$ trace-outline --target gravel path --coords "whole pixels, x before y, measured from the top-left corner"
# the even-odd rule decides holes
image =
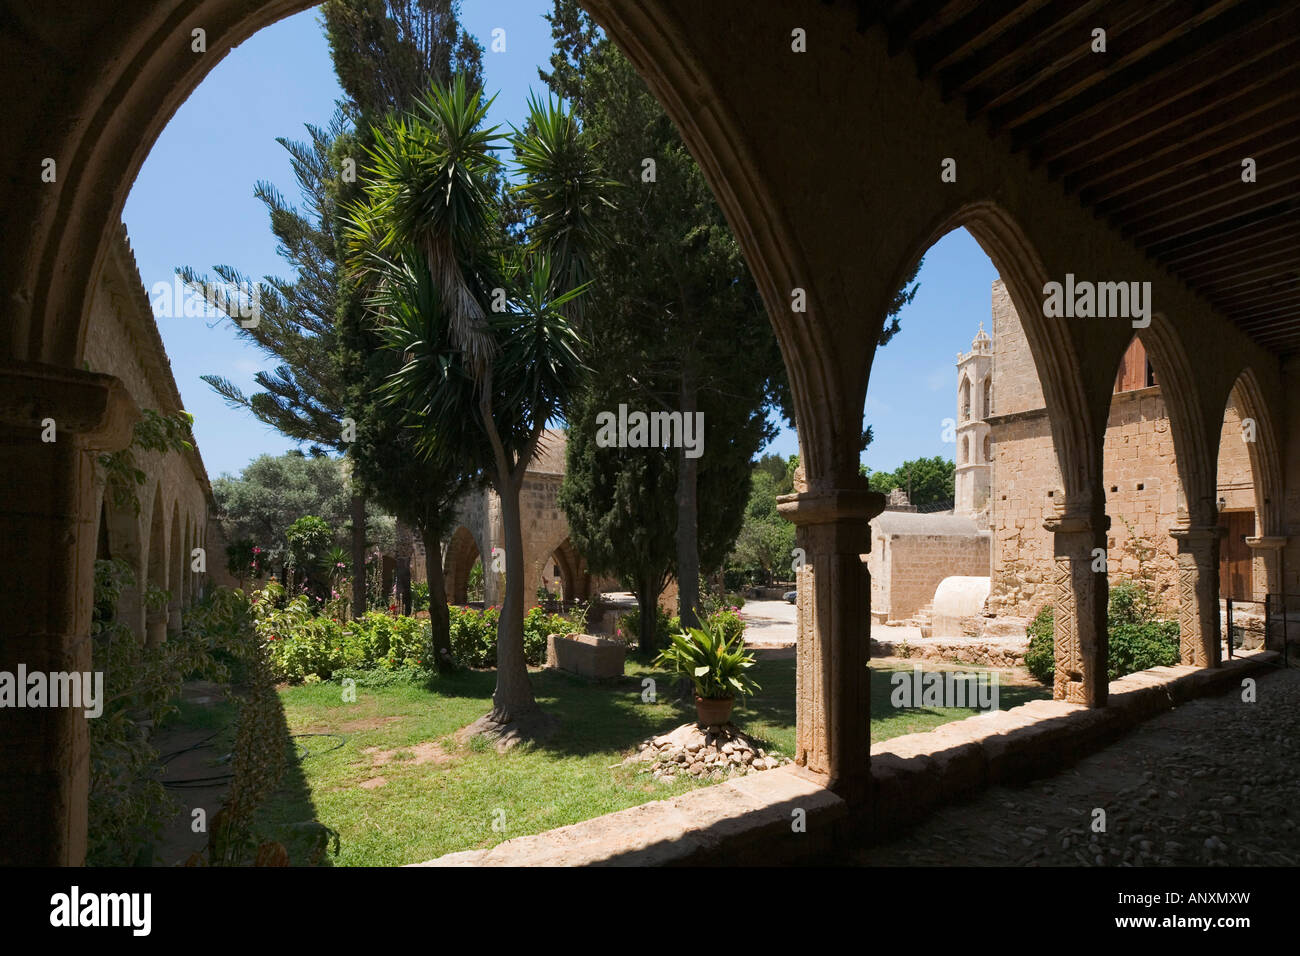
[[[1145,866],[1300,865],[1300,669],[1270,672],[1257,681],[1255,703],[1243,702],[1241,689],[1219,697],[1199,699],[1155,717],[1113,744],[1066,770],[1020,789],[994,786],[969,803],[944,808],[908,834],[855,855],[855,863],[874,866],[907,865]],[[1105,810],[1105,832],[1094,832],[1095,808]]]

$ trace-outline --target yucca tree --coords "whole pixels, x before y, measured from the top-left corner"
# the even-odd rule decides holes
[[[350,229],[354,268],[364,271],[374,291],[367,301],[388,347],[405,359],[383,388],[384,400],[404,410],[420,434],[419,451],[433,460],[467,464],[483,472],[500,497],[505,541],[505,595],[498,627],[498,672],[491,721],[510,724],[536,710],[522,645],[525,584],[519,498],[524,475],[549,422],[560,416],[583,372],[582,343],[572,318],[581,296],[591,208],[605,199],[602,182],[587,162],[584,135],[558,104],[531,101],[529,122],[511,138],[523,181],[513,188],[527,211],[522,228],[509,229],[503,219],[504,197],[492,189],[501,166],[493,151],[506,139],[482,125],[490,102],[458,78],[449,88],[433,88],[412,111],[374,130],[365,201],[354,209]]]

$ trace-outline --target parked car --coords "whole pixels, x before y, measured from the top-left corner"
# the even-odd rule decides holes
[[[784,600],[792,604],[796,603],[797,597],[797,590],[792,590],[784,593]]]

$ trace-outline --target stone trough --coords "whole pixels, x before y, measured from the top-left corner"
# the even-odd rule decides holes
[[[584,677],[601,680],[623,677],[626,652],[626,645],[620,642],[591,635],[574,635],[564,636],[553,634],[548,636],[546,666],[566,671]]]

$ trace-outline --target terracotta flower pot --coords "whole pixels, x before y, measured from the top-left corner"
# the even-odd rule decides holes
[[[695,698],[698,722],[703,726],[720,725],[728,722],[734,703],[734,698],[705,699],[697,695]]]

